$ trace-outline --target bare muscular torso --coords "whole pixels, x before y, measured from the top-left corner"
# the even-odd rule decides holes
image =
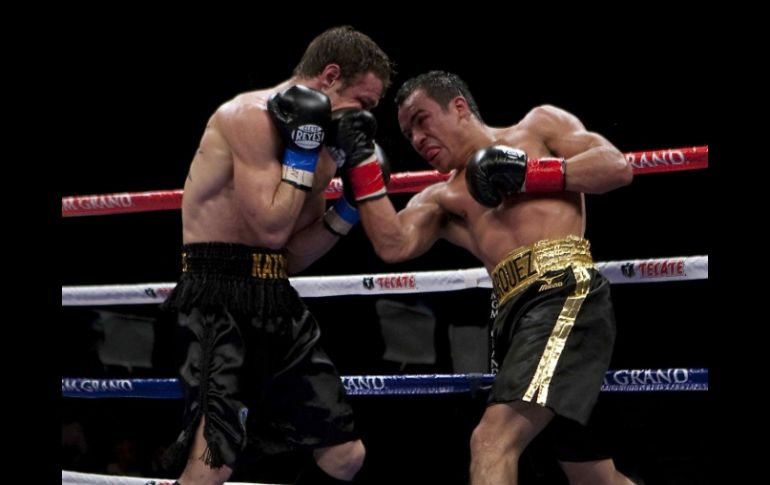
[[[265,170],[263,176],[275,178],[262,189],[266,192],[280,184],[280,163],[282,144],[266,110],[266,102],[270,95],[281,87],[266,90],[244,93],[221,106],[209,120],[197,151],[192,161],[184,187],[182,210],[184,243],[203,242],[229,242],[280,249],[286,242],[266,238],[259,224],[259,206],[247,208],[240,202],[236,189],[239,185],[238,176],[244,171],[238,164],[246,163],[261,164],[273,164],[275,169]],[[294,228],[293,232],[307,225],[323,211],[324,204],[323,193],[335,172],[336,166],[325,148],[317,164],[312,191],[306,198],[299,216],[294,220],[286,220],[285,224],[290,225]],[[253,194],[256,200],[269,200],[269,194]]]
[[[479,204],[470,195],[465,184],[465,169],[454,172],[448,181],[426,189],[447,215],[444,237],[453,243],[467,249],[480,259],[489,271],[509,253],[519,247],[529,245],[544,239],[557,239],[570,235],[583,236],[585,225],[584,199],[582,193],[566,192],[551,194],[520,194],[506,197],[500,206],[490,209]],[[516,125],[495,131],[496,142],[524,150],[530,158],[553,156],[540,139],[524,127]]]

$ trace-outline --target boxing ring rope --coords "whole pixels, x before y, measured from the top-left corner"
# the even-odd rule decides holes
[[[436,395],[473,392],[490,388],[494,380],[494,374],[410,374],[406,375],[378,375],[340,376],[347,394],[351,396],[418,395]],[[623,369],[607,371],[602,386],[602,392],[651,392],[674,391],[708,391],[708,368],[670,368],[665,369]],[[137,398],[160,399],[183,399],[183,391],[179,380],[175,378],[126,379],[62,378],[62,396],[72,398]]]
[[[111,476],[85,473],[66,471],[62,470],[62,476],[61,481],[62,485],[173,485],[174,479],[154,479],[137,477],[121,476]],[[269,484],[259,484],[240,482],[231,482],[227,481],[225,485],[271,485]]]
[[[341,376],[347,395],[436,395],[452,393],[474,393],[480,390],[488,390],[494,378],[492,374],[467,374],[451,375],[440,374],[436,375],[366,376]],[[708,391],[708,369],[673,368],[666,369],[612,370],[607,372],[601,389],[604,392]],[[182,399],[183,393],[178,379],[108,379],[62,378],[62,396],[73,398],[135,398]],[[173,480],[114,476],[74,472],[62,470],[62,485],[170,485]],[[231,485],[249,485],[241,482],[226,482]]]
[[[484,267],[465,270],[397,273],[292,278],[292,284],[303,297],[337,296],[347,294],[379,294],[450,291],[481,287],[491,288],[491,281]],[[349,395],[398,395],[459,393],[487,388],[495,377],[490,374],[467,374],[445,375],[354,376],[342,376],[343,383]],[[632,283],[708,279],[708,256],[689,257],[596,263],[598,268],[612,283]],[[708,369],[658,369],[624,370],[608,370],[602,388],[603,392],[618,392],[708,390]],[[177,379],[108,379],[62,378],[62,396],[67,397],[134,397],[178,399],[182,395]],[[173,288],[173,283],[62,287],[62,306],[80,306],[161,303]]]
[[[291,283],[302,297],[415,293],[454,291],[475,288],[492,288],[491,280],[485,269],[481,268],[403,273],[388,273],[333,276],[299,277],[290,278]],[[708,256],[692,256],[654,259],[601,262],[596,263],[597,268],[612,284],[661,282],[708,279]],[[119,285],[62,286],[62,306],[132,305],[162,303],[174,287],[174,282]]]
[[[484,267],[458,270],[291,278],[291,283],[302,297],[311,297],[452,291],[474,288],[492,288],[491,280]],[[352,396],[387,395],[435,395],[484,391],[489,389],[494,379],[492,374],[415,374],[409,375],[380,375],[340,376],[347,394]],[[614,284],[696,280],[708,279],[708,255],[596,263],[597,269]],[[180,209],[183,190],[124,193],[62,197],[62,217],[130,213]],[[670,368],[666,369],[620,369],[607,371],[601,392],[637,392],[708,391],[708,368]],[[182,399],[182,390],[178,379],[103,379],[62,377],[62,398],[127,398]],[[145,283],[128,285],[62,286],[62,306],[128,305],[161,303],[172,290],[175,283]],[[708,146],[691,147],[624,153],[636,175],[708,168]],[[99,475],[62,470],[62,485],[170,485],[174,480]],[[420,171],[392,174],[388,193],[417,192],[432,184],[445,180],[450,176],[434,171]],[[335,177],[325,192],[326,199],[337,199],[342,191],[342,181]],[[244,483],[226,482],[232,485],[249,485]]]
[[[75,196],[62,197],[62,217],[69,217],[95,215],[104,215],[179,209],[181,205],[183,190],[175,190]],[[625,153],[626,158],[632,166],[635,175],[701,169],[708,168],[708,146],[696,146],[685,148],[677,148]],[[434,183],[445,180],[450,176],[436,171],[417,171],[392,174],[388,189],[389,194],[398,193],[417,192]],[[338,178],[334,178],[325,192],[326,199],[337,199],[342,192],[342,181]]]

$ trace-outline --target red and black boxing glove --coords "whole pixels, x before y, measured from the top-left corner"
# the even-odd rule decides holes
[[[499,205],[505,195],[524,192],[556,192],[563,191],[565,186],[565,173],[566,163],[564,158],[552,158],[528,159],[527,154],[522,150],[502,145],[493,145],[477,151],[468,163],[466,170],[466,185],[473,198],[481,204],[488,207],[495,207]]]
[[[373,139],[377,129],[376,118],[368,111],[364,110],[345,110],[335,121],[336,132],[333,144],[344,158],[343,176],[346,199],[352,204],[368,200],[372,200],[385,196],[387,192],[386,188],[390,175],[390,169],[383,152]]]

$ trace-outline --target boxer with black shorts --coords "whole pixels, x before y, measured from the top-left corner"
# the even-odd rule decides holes
[[[585,425],[597,398],[611,355],[616,330],[608,283],[594,268],[588,241],[583,239],[585,218],[584,193],[602,193],[631,183],[633,170],[619,150],[599,134],[588,132],[575,116],[551,105],[533,108],[518,124],[500,128],[486,125],[466,84],[455,74],[433,71],[404,82],[396,96],[399,126],[415,150],[439,172],[450,174],[448,180],[431,186],[416,194],[402,211],[396,212],[388,197],[368,197],[377,190],[376,165],[347,158],[346,181],[358,202],[361,220],[377,254],[386,261],[396,262],[422,255],[441,237],[470,251],[481,260],[492,277],[501,305],[493,329],[495,353],[492,366],[498,373],[489,398],[489,405],[471,437],[471,479],[473,484],[517,484],[519,457],[531,440],[551,422],[560,464],[571,483],[630,484],[629,479],[615,469],[613,460],[591,440]]]
[[[357,220],[357,211],[342,197],[326,211],[324,193],[345,153],[324,148],[334,111],[352,109],[370,109],[377,105],[391,81],[392,65],[385,53],[367,36],[347,26],[330,29],[312,40],[290,79],[271,88],[243,93],[219,107],[210,118],[192,162],[184,188],[182,209],[183,229],[182,272],[178,284],[163,306],[178,313],[181,379],[185,393],[185,428],[167,454],[167,462],[185,465],[178,482],[183,485],[225,483],[244,454],[261,454],[300,449],[313,451],[314,464],[297,483],[340,483],[352,481],[363,463],[365,450],[358,436],[337,370],[318,343],[319,329],[286,276],[298,272],[326,253]]]

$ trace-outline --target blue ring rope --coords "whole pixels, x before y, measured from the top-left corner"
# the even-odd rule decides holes
[[[472,392],[489,389],[494,381],[494,374],[421,374],[419,375],[377,375],[343,376],[342,381],[348,395],[356,396],[383,395],[434,395]],[[708,368],[670,368],[664,369],[611,370],[606,373],[602,388],[602,392],[657,392],[680,391],[708,391]],[[130,398],[181,399],[183,395],[179,380],[175,378],[147,379],[112,379],[62,378],[62,396],[74,398]]]

